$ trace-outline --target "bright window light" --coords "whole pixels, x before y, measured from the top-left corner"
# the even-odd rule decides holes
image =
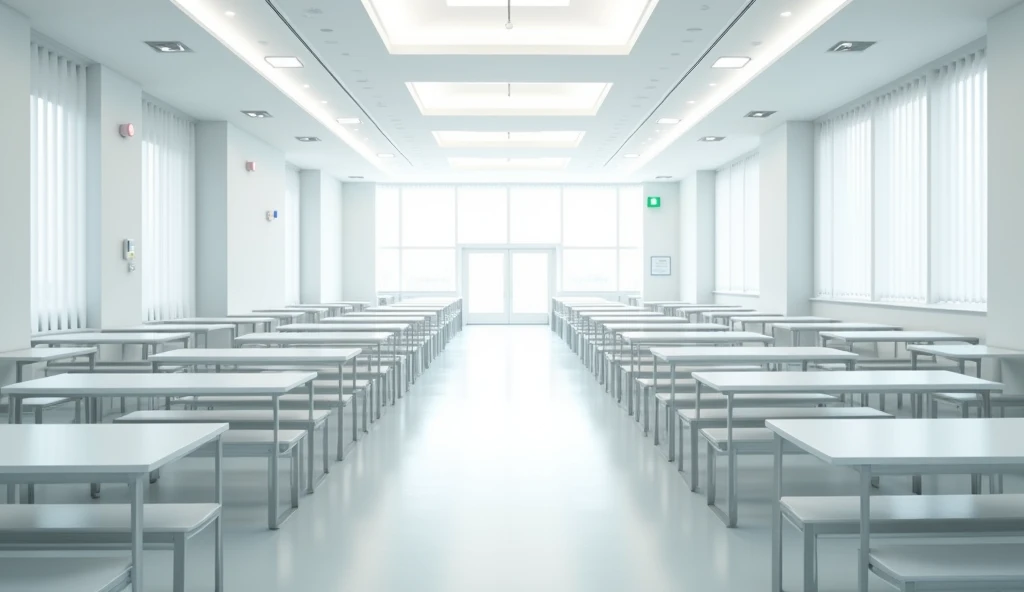
[[[713,68],[726,69],[737,69],[742,68],[748,64],[752,60],[748,57],[719,57],[712,66]]]

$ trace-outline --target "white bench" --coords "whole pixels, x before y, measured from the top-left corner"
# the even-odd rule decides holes
[[[131,586],[130,562],[129,558],[65,557],[6,557],[0,559],[0,592],[118,592]]]
[[[0,506],[0,548],[21,550],[36,549],[51,549],[74,550],[96,548],[129,549],[131,544],[130,506],[126,504],[45,504],[39,505],[9,504]],[[204,503],[181,504],[169,503],[145,504],[143,515],[143,543],[145,548],[170,548],[173,552],[173,592],[185,592],[186,545],[191,538],[219,519],[221,512],[220,504]],[[7,578],[5,573],[0,580]]]
[[[961,590],[969,591],[988,590],[1019,590],[1024,588],[1024,544],[991,543],[987,544],[908,545],[886,546],[870,550],[867,569],[902,592],[919,592]]]
[[[871,496],[870,521],[872,535],[882,534],[907,535],[922,534],[926,535],[1003,534],[1024,533],[1024,494],[1009,494],[1005,495],[927,495]],[[802,534],[804,563],[803,592],[817,592],[818,583],[817,564],[817,543],[820,536],[858,536],[860,527],[860,499],[855,496],[783,497],[780,503],[782,517]]]
[[[977,416],[981,417],[982,400],[975,393],[933,393],[930,397],[930,417],[934,418],[938,417],[938,403],[952,404],[960,413],[963,418],[969,417],[971,408],[976,409]],[[1009,407],[1024,407],[1024,396],[1020,395],[993,393],[990,397],[992,407],[1000,409],[1002,415],[1005,416],[1005,409]]]

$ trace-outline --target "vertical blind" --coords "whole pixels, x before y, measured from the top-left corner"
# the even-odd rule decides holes
[[[759,167],[757,154],[752,154],[716,172],[715,198],[716,242],[716,291],[757,294],[759,290]]]
[[[149,101],[143,100],[141,133],[142,159],[142,230],[140,250],[143,308],[147,320],[163,320],[191,316],[194,309],[195,285],[194,219],[195,215],[195,126],[193,122]]]
[[[815,280],[818,297],[888,302],[952,304],[983,307],[987,296],[987,110],[985,57],[983,49],[896,87],[851,110],[817,123],[815,214],[816,255]]]
[[[296,304],[300,302],[300,192],[300,170],[288,164],[286,171],[284,221],[285,243],[285,303],[290,304]]]
[[[33,333],[82,328],[86,321],[86,68],[34,42],[31,46],[30,83],[30,114],[31,136],[30,148],[31,202],[31,319]]]

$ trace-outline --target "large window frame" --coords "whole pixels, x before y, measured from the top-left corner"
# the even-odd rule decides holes
[[[718,169],[715,175],[715,293],[736,294],[747,296],[759,296],[760,260],[760,166],[758,153],[753,151]]]

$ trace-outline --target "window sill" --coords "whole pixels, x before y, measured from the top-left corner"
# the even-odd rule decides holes
[[[734,296],[754,298],[758,298],[760,293],[752,293],[740,292],[726,291],[716,290],[712,292],[715,295]]]
[[[895,309],[914,310],[925,312],[930,312],[951,313],[983,316],[987,314],[987,309],[983,307],[973,306],[964,306],[941,304],[911,304],[857,300],[850,300],[826,298],[816,297],[818,298],[811,298],[811,302],[831,303],[847,305],[854,305]]]

